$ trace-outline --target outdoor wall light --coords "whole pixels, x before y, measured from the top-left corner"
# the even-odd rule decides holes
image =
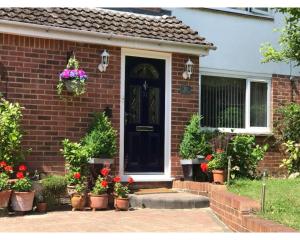
[[[183,78],[186,79],[190,79],[193,72],[193,65],[194,65],[192,61],[189,59],[191,58],[189,58],[185,65],[185,71],[183,73]]]
[[[107,51],[106,49],[102,52],[101,57],[101,62],[98,66],[99,71],[101,72],[105,72],[107,67],[109,63],[109,59],[110,55]]]

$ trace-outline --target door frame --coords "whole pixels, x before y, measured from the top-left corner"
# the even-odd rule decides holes
[[[142,50],[123,48],[121,50],[121,77],[120,100],[120,140],[119,163],[119,173],[122,181],[126,181],[129,176],[133,177],[135,181],[140,182],[163,181],[172,181],[171,174],[171,119],[172,87],[172,79],[171,75],[172,71],[172,66],[171,62],[172,58],[172,54],[170,53],[157,52]],[[165,60],[165,112],[164,135],[164,173],[158,173],[132,174],[124,172],[124,146],[125,128],[124,124],[125,114],[125,60],[126,56],[140,57],[147,58],[157,59],[161,59]]]

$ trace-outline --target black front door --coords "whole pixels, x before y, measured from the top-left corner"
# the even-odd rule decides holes
[[[125,73],[125,115],[124,166],[125,172],[136,173],[160,173],[164,172],[164,140],[165,96],[165,60],[126,56]]]

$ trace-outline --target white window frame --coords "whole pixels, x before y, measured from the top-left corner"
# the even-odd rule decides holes
[[[244,79],[246,82],[245,105],[245,128],[217,128],[203,127],[203,129],[208,130],[219,130],[220,132],[243,133],[253,134],[258,135],[272,135],[271,118],[271,78],[255,77],[249,77],[241,75],[236,75],[220,73],[201,73],[199,79],[200,77],[199,84],[199,113],[201,116],[201,76],[205,76],[226,77]],[[251,82],[256,82],[267,83],[267,127],[250,127],[250,98]]]

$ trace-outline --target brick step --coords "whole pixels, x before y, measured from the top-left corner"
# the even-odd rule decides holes
[[[176,193],[165,193],[151,194],[139,195],[131,194],[129,197],[131,207],[142,208],[165,209],[181,209],[202,208],[209,207],[209,199],[204,196],[196,195],[189,193],[180,192]]]

